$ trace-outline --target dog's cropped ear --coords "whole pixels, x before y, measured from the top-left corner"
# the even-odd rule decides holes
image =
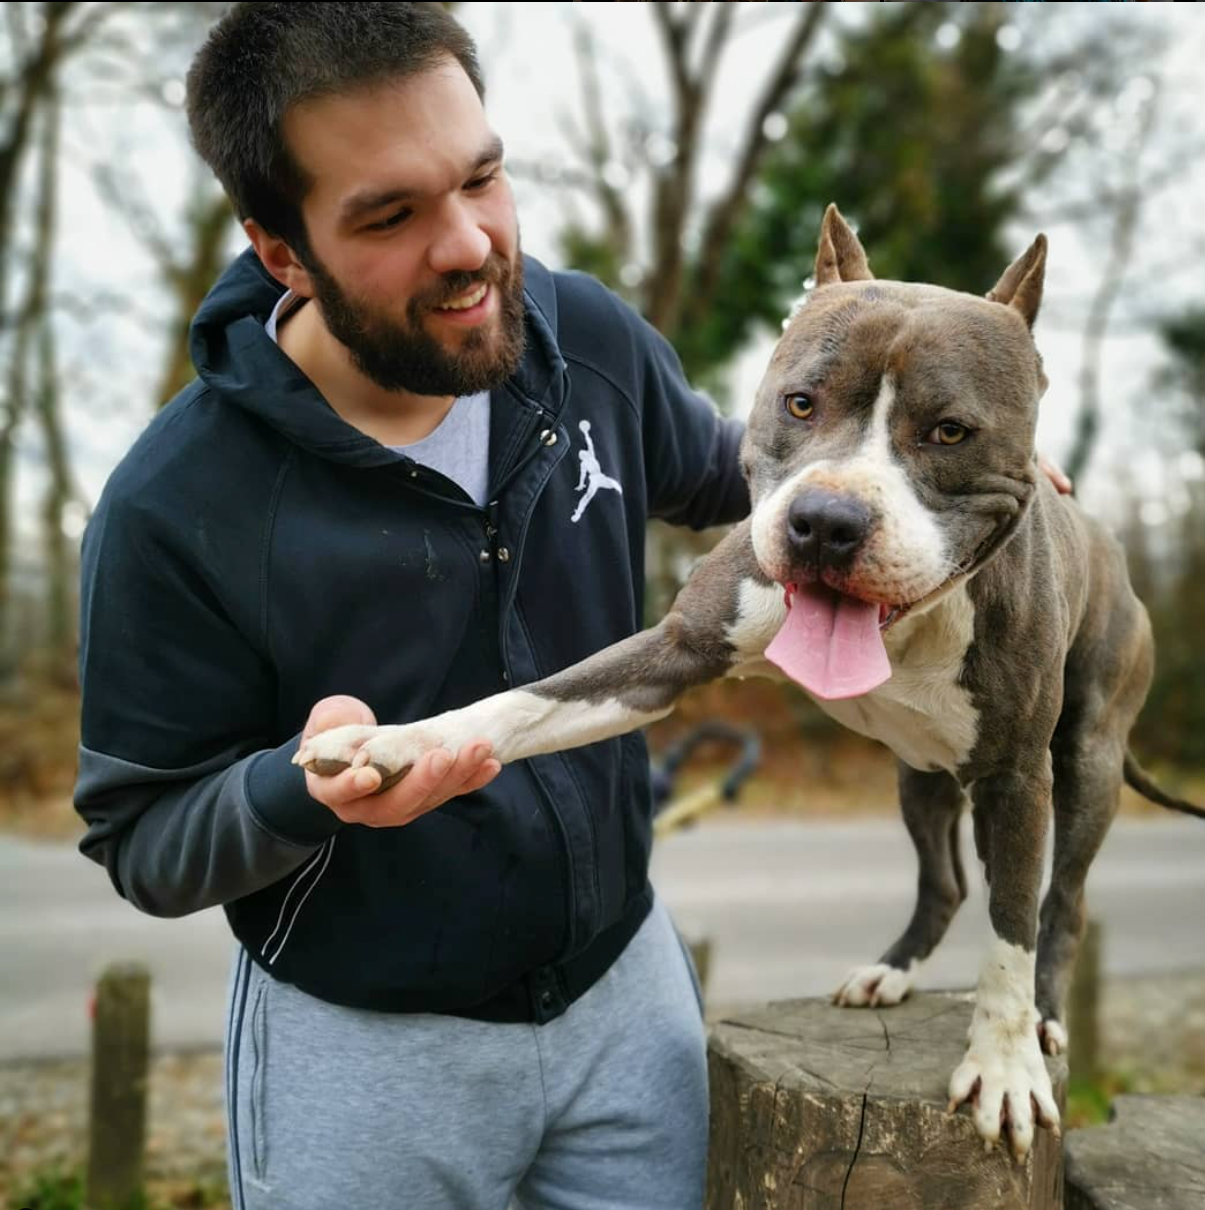
[[[873,279],[864,250],[856,235],[842,217],[835,204],[830,203],[823,217],[815,266],[815,283],[817,287],[833,283]]]
[[[988,300],[1002,303],[1016,309],[1025,320],[1028,326],[1032,328],[1040,306],[1043,290],[1047,248],[1047,242],[1044,234],[1039,234],[1029,248],[1008,267],[995,286],[986,296]]]

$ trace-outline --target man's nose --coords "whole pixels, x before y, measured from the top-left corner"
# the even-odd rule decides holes
[[[480,224],[476,209],[463,198],[454,198],[447,201],[440,216],[440,225],[429,249],[428,258],[431,269],[440,274],[460,270],[472,272],[480,269],[487,259],[491,249],[491,238]]]
[[[817,567],[829,567],[840,570],[848,568],[871,529],[871,515],[866,506],[856,498],[821,489],[809,489],[796,496],[788,508],[787,534],[790,553],[802,563]]]

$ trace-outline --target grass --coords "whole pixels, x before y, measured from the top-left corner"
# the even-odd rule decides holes
[[[86,1205],[84,1199],[84,1178],[82,1173],[50,1169],[35,1174],[10,1197],[7,1210],[230,1210],[229,1196],[224,1184],[193,1182],[163,1182],[121,1204]]]
[[[1134,1077],[1127,1072],[1101,1072],[1095,1079],[1071,1078],[1068,1083],[1066,1109],[1063,1125],[1067,1130],[1101,1124],[1109,1120],[1111,1104],[1116,1096],[1133,1091],[1136,1083]]]

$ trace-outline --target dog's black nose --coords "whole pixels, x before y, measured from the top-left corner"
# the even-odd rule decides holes
[[[847,568],[867,536],[871,526],[870,511],[856,498],[821,489],[810,489],[797,496],[789,505],[787,523],[789,547],[795,558],[813,567]]]

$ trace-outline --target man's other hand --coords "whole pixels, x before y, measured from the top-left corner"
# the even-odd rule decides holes
[[[1058,464],[1039,454],[1038,459],[1039,468],[1045,473],[1060,494],[1070,494],[1074,491],[1072,482]]]

